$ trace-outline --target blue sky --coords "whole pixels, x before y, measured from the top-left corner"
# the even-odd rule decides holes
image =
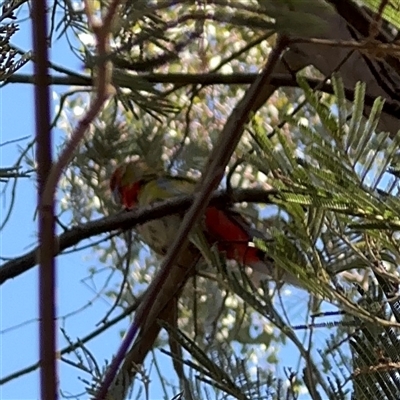
[[[38,361],[38,299],[37,285],[38,269],[34,268],[0,287],[1,314],[0,325],[1,354],[0,375],[4,377]],[[72,340],[82,337],[92,331],[105,314],[112,303],[104,298],[93,301],[95,293],[85,281],[90,266],[99,266],[95,253],[81,251],[57,258],[57,290],[59,325],[64,327]],[[11,258],[23,254],[35,245],[37,232],[36,221],[34,217],[36,202],[35,182],[33,178],[18,180],[14,209],[10,219],[1,234],[0,251],[1,257]],[[34,116],[33,89],[32,85],[10,84],[0,90],[0,124],[1,143],[28,136],[29,138],[17,144],[23,148],[34,135]],[[40,398],[38,370],[10,382],[0,388],[0,399],[36,399]],[[96,339],[89,342],[88,347],[100,364],[110,359],[120,343],[120,330],[128,328],[128,321],[124,320]],[[60,388],[67,394],[77,394],[82,392],[83,386],[77,375],[85,378],[85,374],[80,372],[60,361]],[[51,61],[77,71],[82,71],[82,67],[68,50],[65,40],[60,39],[51,49]],[[0,167],[12,166],[20,153],[16,143],[0,147]],[[295,292],[293,298],[287,300],[292,303],[293,324],[304,323],[302,313],[307,294]],[[26,50],[31,49],[31,40],[28,22],[21,24],[21,30],[15,37],[14,44]],[[0,221],[4,219],[11,201],[11,184],[1,196],[0,213]],[[284,348],[279,356],[285,360],[285,365],[297,366],[297,360],[290,345]],[[163,398],[161,389],[154,379],[152,387],[152,399]],[[63,133],[55,128],[54,135],[55,145],[60,144]],[[171,370],[171,365],[166,356],[160,356],[162,366]],[[59,93],[66,91],[67,87],[53,87],[52,91]],[[32,73],[32,66],[25,66],[20,73]],[[67,318],[65,322],[62,317],[81,309],[85,305],[85,309]],[[58,348],[65,347],[66,341],[60,336]],[[57,103],[53,101],[53,112]]]

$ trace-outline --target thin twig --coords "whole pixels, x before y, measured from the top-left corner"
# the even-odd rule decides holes
[[[71,344],[60,350],[59,349],[59,354],[62,355],[67,354],[81,347],[81,345],[86,343],[98,336],[105,331],[116,324],[121,321],[135,311],[142,300],[142,296],[140,296],[134,304],[130,306],[120,314],[114,318],[104,324],[87,335]],[[16,372],[4,377],[0,381],[0,386],[4,385],[4,384],[36,370],[40,367],[40,362],[37,362],[29,366]]]
[[[0,148],[14,143],[28,139],[32,136],[28,135],[23,137],[10,140],[0,143]]]
[[[372,55],[379,51],[379,54],[391,55],[397,57],[400,53],[400,45],[397,43],[385,43],[377,41],[371,41],[367,39],[361,41],[347,40],[337,40],[314,38],[294,38],[290,40],[294,44],[303,44],[301,43],[311,44],[319,46],[325,46],[347,48],[358,50],[362,52],[370,51]]]
[[[84,117],[79,121],[77,126],[61,153],[57,161],[51,169],[46,184],[42,199],[43,205],[47,206],[51,201],[54,196],[57,184],[65,167],[67,166],[75,150],[83,138],[86,131],[91,123],[100,111],[105,101],[114,91],[111,84],[112,72],[112,66],[111,61],[107,57],[110,51],[109,46],[109,38],[112,21],[118,6],[122,0],[114,0],[110,5],[103,22],[98,22],[94,19],[94,15],[91,11],[91,3],[87,0],[85,3],[85,9],[89,23],[96,37],[96,47],[98,60],[95,83],[96,87],[96,91],[94,99]]]
[[[132,250],[131,247],[131,242],[129,242],[126,253],[125,265],[122,272],[123,274],[123,278],[119,290],[111,307],[106,314],[96,326],[106,323],[109,317],[113,312],[120,304],[120,301],[128,285],[128,279],[130,271]]]

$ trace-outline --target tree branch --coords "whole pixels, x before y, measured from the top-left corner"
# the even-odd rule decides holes
[[[194,195],[172,199],[128,212],[124,212],[114,215],[89,222],[83,225],[79,225],[56,237],[58,244],[54,254],[55,256],[61,254],[63,251],[76,245],[83,240],[105,233],[115,230],[125,230],[134,228],[137,224],[142,224],[153,219],[157,219],[164,216],[187,210],[193,200]],[[255,189],[248,189],[244,190],[236,190],[229,194],[224,191],[217,192],[212,196],[211,204],[218,205],[223,205],[243,202],[256,203],[273,204],[273,197],[278,195],[278,191],[274,189],[269,190]],[[37,263],[37,257],[38,247],[21,256],[4,263],[0,268],[0,285],[8,280],[16,277],[34,267]]]
[[[118,71],[114,71],[113,78],[113,83],[117,86],[134,90],[138,81],[145,81],[155,84],[188,85],[198,84],[207,86],[210,85],[247,85],[252,84],[259,74],[255,73],[239,73],[227,74],[215,73],[193,74],[183,74],[179,73],[163,74],[123,75]],[[91,77],[66,76],[52,76],[49,78],[52,85],[85,86],[89,87],[94,84]],[[295,78],[290,74],[281,73],[271,74],[270,84],[275,87],[299,87]],[[330,94],[334,93],[333,87],[330,83],[326,83],[321,79],[307,78],[306,80],[309,86],[313,89],[318,88],[319,91]],[[34,76],[25,74],[14,74],[8,79],[6,83],[19,83],[34,84]],[[400,114],[400,106],[386,99],[383,108],[383,113],[396,117]],[[365,104],[369,106],[373,106],[376,96],[365,93]],[[354,98],[354,88],[345,88],[345,97],[351,102]]]

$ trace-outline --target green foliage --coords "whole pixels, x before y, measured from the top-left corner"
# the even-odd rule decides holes
[[[326,19],[332,14],[333,10],[330,5],[323,1],[317,0],[312,2],[312,10],[310,7],[310,2],[302,0],[286,0],[282,1],[278,0],[259,0],[259,2],[263,7],[268,15],[275,19],[277,31],[295,36],[300,36],[304,37],[317,35],[325,30],[326,26]]]
[[[398,29],[400,27],[399,6],[398,2],[387,1],[377,0],[362,0],[361,2],[367,7],[371,10],[376,13],[380,12],[381,16],[387,21],[391,23],[392,25]]]
[[[13,4],[4,4],[2,8],[2,12],[0,16],[0,82],[6,81],[7,79],[25,65],[32,58],[30,53],[21,54],[12,44],[12,39],[17,32],[19,28],[17,24],[13,22],[8,22],[4,23],[7,19],[16,20],[14,13],[18,6],[18,4]]]

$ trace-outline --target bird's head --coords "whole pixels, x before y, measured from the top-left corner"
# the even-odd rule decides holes
[[[132,209],[137,203],[137,198],[142,185],[156,176],[156,171],[148,166],[146,163],[140,160],[130,161],[119,165],[113,173],[110,180],[110,187],[115,204],[121,205],[128,209]]]

